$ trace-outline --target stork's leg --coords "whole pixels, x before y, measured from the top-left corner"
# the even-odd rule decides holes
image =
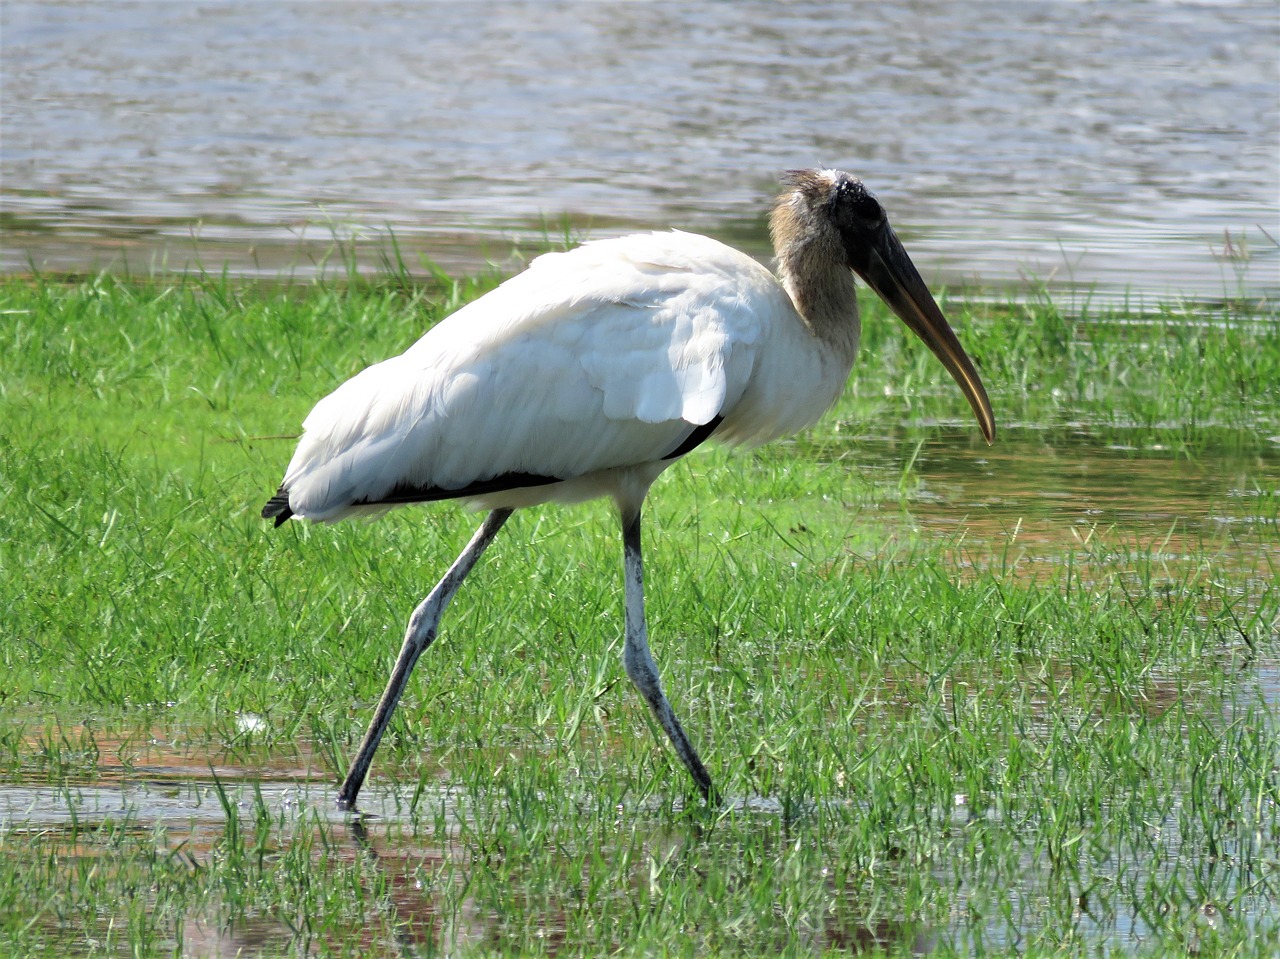
[[[632,515],[622,517],[623,533],[625,585],[625,630],[624,663],[627,674],[646,701],[705,798],[712,802],[716,801],[711,779],[675,715],[662,687],[658,672],[649,648],[644,610],[640,512],[637,508]]]
[[[353,809],[374,755],[409,677],[418,659],[436,637],[441,616],[465,578],[511,514],[511,509],[493,510],[438,584],[414,611],[409,621],[401,651],[367,732],[339,792],[337,802],[340,809]]]

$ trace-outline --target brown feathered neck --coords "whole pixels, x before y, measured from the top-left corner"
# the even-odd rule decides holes
[[[839,175],[834,171],[804,170],[790,172],[784,181],[786,188],[777,198],[769,218],[770,231],[777,259],[777,274],[801,318],[811,332],[851,360],[856,354],[861,333],[854,275],[850,270],[843,240],[831,217],[831,196]]]

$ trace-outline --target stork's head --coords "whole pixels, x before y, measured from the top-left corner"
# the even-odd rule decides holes
[[[781,257],[817,258],[848,266],[920,337],[951,374],[966,397],[988,442],[994,438],[994,419],[990,403],[976,370],[892,229],[880,203],[856,176],[836,170],[805,170],[788,172],[784,179],[785,191],[779,196],[770,221],[775,247]]]

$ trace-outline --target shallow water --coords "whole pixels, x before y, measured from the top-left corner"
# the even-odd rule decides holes
[[[1122,435],[1100,439],[1093,430],[1047,430],[1017,426],[1003,431],[999,443],[991,447],[972,442],[967,428],[939,430],[920,445],[905,505],[883,504],[918,534],[950,540],[987,565],[1001,564],[1029,576],[1046,576],[1070,561],[1079,572],[1113,573],[1128,551],[1153,561],[1175,580],[1211,568],[1232,574],[1242,590],[1275,582],[1280,565],[1280,436],[1259,445],[1226,429],[1216,443],[1183,450],[1136,429],[1130,442]],[[902,442],[878,445],[861,440],[857,444],[861,464],[873,477],[883,475],[886,487],[901,483]]]
[[[203,267],[249,273],[311,272],[337,235],[373,238],[360,255],[371,266],[393,230],[413,270],[423,254],[454,270],[507,259],[513,238],[536,248],[570,221],[574,234],[599,237],[638,228],[675,226],[713,233],[766,256],[762,216],[779,170],[822,164],[853,169],[879,190],[914,257],[932,282],[1023,286],[1033,278],[1109,298],[1280,294],[1280,98],[1276,97],[1280,10],[1273,2],[1066,2],[787,4],[498,3],[484,6],[390,2],[328,4],[7,2],[0,9],[2,270]]]
[[[89,868],[111,870],[116,856],[136,855],[136,846],[152,846],[198,868],[213,865],[230,836],[268,827],[273,857],[295,843],[308,843],[327,858],[361,864],[369,896],[396,917],[399,943],[371,947],[370,955],[401,955],[406,944],[427,952],[486,944],[502,954],[513,945],[507,919],[468,897],[459,909],[447,908],[441,888],[423,877],[478,869],[475,848],[459,837],[477,826],[472,798],[450,787],[400,788],[373,783],[362,795],[362,817],[336,810],[327,778],[310,772],[305,778],[209,769],[208,756],[158,748],[150,756],[160,764],[136,768],[120,779],[54,787],[0,785],[0,835],[13,849],[33,835],[71,873]],[[746,840],[771,844],[780,820],[814,815],[817,809],[783,811],[785,804],[772,797],[744,796],[725,799],[735,825],[719,839],[689,841],[698,828],[674,829],[659,808],[663,802],[615,809],[620,842],[631,829],[641,831],[654,860],[668,866],[687,858],[690,868],[715,868],[751,884],[753,865],[741,857]],[[955,931],[886,917],[851,890],[831,889],[838,902],[808,936],[815,955],[829,949],[909,946],[913,954],[931,954]],[[298,930],[283,917],[259,912],[232,921],[211,912],[187,916],[182,926],[183,956],[239,955],[265,949],[290,953],[298,944]],[[1103,893],[1074,920],[1081,941],[1122,949],[1143,941],[1153,930],[1122,899]],[[956,892],[957,926],[996,944],[1011,947],[1018,933],[995,915],[985,924],[965,914],[966,894]],[[561,945],[567,923],[563,913],[578,903],[541,902],[533,920],[539,936]],[[1190,932],[1212,930],[1222,921],[1213,902],[1168,904]],[[1140,851],[1112,850],[1109,868],[1093,871],[1115,881],[1148,868]],[[1012,880],[1025,882],[1027,895],[1042,895],[1044,864],[1025,852]],[[1178,850],[1182,843],[1177,815],[1148,823],[1162,851]],[[956,834],[993,813],[971,811],[966,795],[957,792],[949,818]],[[1270,927],[1266,895],[1247,898],[1251,910],[1231,915],[1231,923]],[[951,860],[943,857],[925,867],[944,888],[954,881]],[[90,927],[83,932],[91,941],[104,931]],[[98,921],[105,928],[117,917],[103,914]],[[1228,861],[1237,851],[1228,844],[1221,850]],[[1015,903],[1022,890],[1007,890]],[[52,915],[37,919],[55,927]]]

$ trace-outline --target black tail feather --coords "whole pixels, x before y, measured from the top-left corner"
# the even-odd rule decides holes
[[[282,525],[294,515],[289,503],[289,494],[286,488],[282,485],[274,496],[269,499],[262,509],[261,514],[264,519],[274,519],[276,528]]]

